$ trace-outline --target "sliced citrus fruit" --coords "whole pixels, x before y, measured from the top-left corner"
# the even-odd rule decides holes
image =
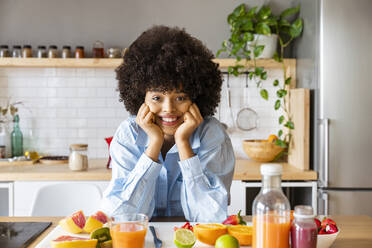
[[[85,225],[86,220],[84,215],[82,211],[81,210],[77,212],[72,214],[72,215],[63,219],[59,222],[59,225],[66,231],[70,233],[74,233],[74,234],[82,232]]]
[[[107,224],[108,218],[102,211],[97,211],[96,213],[92,215],[88,218],[84,227],[84,231],[90,233],[96,229],[103,227],[103,226],[106,222]]]
[[[190,248],[195,244],[196,240],[194,233],[190,230],[189,229],[179,228],[181,229],[177,229],[174,233],[174,242],[178,248]]]
[[[234,236],[227,234],[220,236],[216,241],[215,248],[239,248],[240,246],[238,241]]]
[[[245,246],[251,245],[252,243],[252,234],[253,228],[252,226],[238,225],[231,225],[233,226],[228,226],[228,233],[233,236],[238,240],[240,245]]]
[[[211,223],[207,224],[203,224],[195,225],[194,228],[194,233],[197,239],[202,242],[206,244],[213,245],[215,245],[216,240],[221,236],[227,233],[227,227],[224,225],[216,223]]]
[[[95,239],[90,239],[77,237],[69,236],[61,236],[56,239],[51,241],[51,243],[50,243],[52,248],[96,248],[97,244],[97,240]]]

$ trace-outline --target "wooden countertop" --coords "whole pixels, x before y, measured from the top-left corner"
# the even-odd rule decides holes
[[[353,247],[364,248],[368,248],[372,247],[372,218],[368,216],[333,216],[332,219],[334,219],[341,231],[337,238],[335,242],[331,247],[334,248],[348,248]],[[52,230],[57,226],[58,222],[61,218],[59,217],[0,217],[0,222],[12,221],[16,222],[25,221],[49,221],[53,222],[51,226],[34,241],[29,247],[30,248],[34,247]],[[250,219],[249,217],[245,219]]]
[[[90,181],[90,180],[103,181],[111,179],[111,170],[107,170],[106,167],[107,159],[91,159],[89,162],[89,169],[86,171],[72,171],[69,169],[67,164],[47,165],[38,163],[33,165],[4,165],[0,166],[0,181],[67,181],[71,180]],[[261,180],[260,169],[260,163],[248,160],[237,160],[236,163],[234,175],[234,180],[238,180],[257,181]],[[317,173],[314,171],[303,171],[292,166],[286,163],[282,163],[283,167],[283,171],[282,180],[290,180],[294,181],[301,180],[317,180]]]

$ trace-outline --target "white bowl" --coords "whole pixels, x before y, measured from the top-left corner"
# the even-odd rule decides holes
[[[333,244],[337,237],[340,232],[340,229],[338,229],[338,232],[331,234],[318,234],[317,237],[317,248],[328,248]]]

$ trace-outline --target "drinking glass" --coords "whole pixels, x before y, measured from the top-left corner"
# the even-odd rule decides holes
[[[110,231],[111,237],[112,235],[113,248],[143,248],[145,244],[145,238],[148,226],[148,216],[142,214],[138,214],[132,213],[134,214],[125,214],[113,216],[111,221],[109,223]]]

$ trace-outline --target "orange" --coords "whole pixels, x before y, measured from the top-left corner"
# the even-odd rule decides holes
[[[203,224],[195,225],[194,228],[194,233],[197,239],[202,242],[209,245],[215,245],[216,240],[221,236],[227,233],[227,227],[224,225],[216,223],[210,223],[208,224]]]
[[[276,135],[272,134],[270,135],[269,136],[269,137],[267,141],[268,143],[272,143],[276,141],[278,138]]]
[[[238,225],[231,225],[233,226],[228,226],[228,233],[236,238],[241,246],[248,246],[252,244],[252,232],[253,228],[252,226]]]

